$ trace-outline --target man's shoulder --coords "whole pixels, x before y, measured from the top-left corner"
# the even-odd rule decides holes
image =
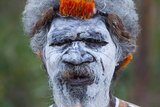
[[[116,98],[114,99],[116,100],[115,107],[141,107],[139,106],[126,101]]]

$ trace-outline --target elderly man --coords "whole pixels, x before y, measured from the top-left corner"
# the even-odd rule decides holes
[[[136,47],[136,37],[138,34],[139,29],[138,24],[138,17],[135,11],[134,4],[132,0],[28,0],[23,14],[23,21],[25,30],[31,38],[31,46],[35,54],[40,57],[49,76],[50,86],[52,87],[55,104],[53,107],[137,107],[137,106],[114,97],[111,95],[110,91],[111,80],[115,79],[120,69],[124,67],[129,63],[132,58],[132,54]]]

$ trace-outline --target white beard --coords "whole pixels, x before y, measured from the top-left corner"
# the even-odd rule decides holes
[[[103,77],[101,74],[101,78],[98,83],[94,83],[90,85],[86,86],[85,92],[80,90],[85,88],[77,89],[76,88],[76,92],[79,92],[84,94],[85,96],[83,100],[73,96],[74,95],[70,95],[70,92],[69,92],[66,84],[62,85],[62,86],[53,79],[50,79],[50,85],[52,88],[54,99],[55,102],[58,107],[108,107],[110,100],[109,94],[110,90],[111,76],[106,78],[106,76],[105,75],[114,75],[112,74],[106,73]]]
[[[70,96],[68,91],[67,90],[65,85],[63,86],[64,90],[63,88],[63,94],[61,92],[59,88],[58,87],[54,87],[53,84],[55,83],[51,82],[50,85],[51,85],[54,97],[54,100],[58,107],[77,107],[75,106],[80,105],[80,107],[107,107],[109,103],[110,100],[109,95],[109,87],[107,90],[106,87],[100,87],[99,85],[95,84],[95,83],[87,87],[86,98],[86,99],[82,100],[86,102],[82,102],[78,99],[76,99],[70,98],[73,96]],[[66,95],[63,95],[64,93]],[[65,96],[66,98],[63,97]]]

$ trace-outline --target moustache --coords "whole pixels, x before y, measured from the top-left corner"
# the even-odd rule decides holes
[[[68,84],[70,84],[72,86],[80,86],[89,85],[93,83],[95,79],[95,73],[94,69],[93,69],[87,65],[71,66],[73,65],[66,65],[63,67],[61,67],[60,71],[58,75],[59,75],[59,80],[60,80],[67,83]]]

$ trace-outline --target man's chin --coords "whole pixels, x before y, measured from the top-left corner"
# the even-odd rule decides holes
[[[82,106],[83,100],[84,98],[85,100],[86,92],[86,88],[87,90],[86,86],[72,86],[69,84],[62,84],[64,85],[57,86],[53,86],[53,92],[54,100],[58,107],[83,107],[85,106]]]
[[[87,87],[89,85],[83,84],[83,85],[80,83],[75,84],[77,83],[69,83],[65,82],[67,83],[60,87],[63,87],[63,93],[64,97],[66,97],[67,99],[67,97],[72,101],[75,103],[78,101],[79,102],[83,102],[84,99],[86,99]]]
[[[59,107],[98,107],[98,105],[95,105],[101,102],[101,99],[102,97],[105,101],[102,102],[107,102],[108,98],[105,94],[106,94],[105,87],[101,87],[103,91],[99,91],[101,90],[98,84],[94,83],[89,85],[73,85],[66,82],[65,83],[58,86],[56,86],[52,87],[56,89],[53,89],[54,95],[54,100],[58,106]]]
[[[60,104],[60,103],[64,105],[67,104],[67,105],[63,107],[84,107],[84,105],[87,99],[87,87],[90,85],[86,84],[80,85],[80,83],[76,84],[70,83],[67,81],[60,81],[59,83],[57,82],[58,83],[53,82],[50,84],[53,89],[54,101],[59,104]],[[56,101],[60,101],[61,102],[56,102]]]

